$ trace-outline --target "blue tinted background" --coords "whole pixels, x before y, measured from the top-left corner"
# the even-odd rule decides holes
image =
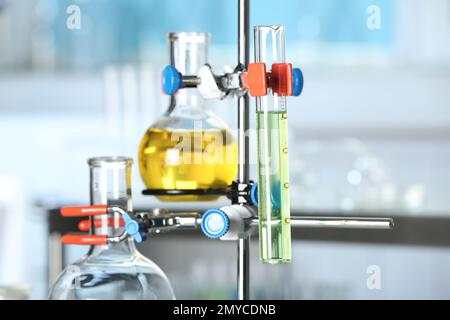
[[[87,66],[137,61],[143,47],[152,44],[165,44],[165,33],[173,31],[207,31],[213,34],[213,45],[224,45],[235,46],[236,36],[237,1],[219,0],[193,0],[189,1],[171,0],[164,1],[146,0],[53,0],[46,5],[53,6],[53,12],[57,13],[51,23],[56,51],[60,64],[71,65],[75,60],[77,66]],[[251,5],[251,25],[285,23],[289,44],[334,44],[338,45],[353,44],[388,46],[392,43],[393,31],[392,21],[393,5],[391,0],[281,0],[277,1],[261,0],[252,0]],[[82,14],[82,28],[74,33],[65,27],[67,16],[64,9],[72,3],[80,6]],[[365,27],[368,16],[366,12],[368,5],[378,5],[381,10],[381,30],[373,31]]]

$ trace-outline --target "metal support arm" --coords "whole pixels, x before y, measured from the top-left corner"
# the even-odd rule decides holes
[[[170,212],[156,208],[153,212],[139,212],[134,214],[136,220],[145,227],[147,233],[156,234],[176,230],[188,230],[197,229],[201,225],[202,219],[200,213],[196,212]],[[352,229],[381,229],[388,230],[394,227],[393,219],[389,218],[355,217],[332,217],[324,216],[320,217],[310,216],[292,216],[290,222],[292,227],[299,228],[329,228]],[[253,227],[259,226],[259,221],[257,217],[240,220],[232,220],[237,222],[241,221],[246,225],[241,228],[248,231],[253,234],[258,229]],[[238,238],[225,238],[231,240],[237,240]],[[235,226],[230,226],[230,229],[235,228]]]

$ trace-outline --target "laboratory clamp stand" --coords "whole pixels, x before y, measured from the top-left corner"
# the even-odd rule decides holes
[[[238,0],[238,61],[234,70],[223,74],[215,74],[208,63],[201,66],[197,74],[182,74],[173,64],[166,67],[162,74],[162,86],[164,93],[173,97],[182,88],[196,88],[203,99],[222,99],[233,97],[237,99],[238,130],[237,178],[229,187],[214,190],[202,189],[144,190],[143,195],[164,196],[226,195],[230,200],[230,205],[200,213],[196,212],[172,212],[161,208],[138,212],[112,204],[62,208],[63,216],[79,216],[92,217],[106,215],[120,216],[124,222],[120,234],[96,235],[91,234],[65,235],[62,240],[66,244],[77,244],[98,245],[122,242],[130,238],[139,243],[145,241],[147,236],[169,231],[199,228],[208,238],[237,242],[237,296],[239,300],[250,299],[249,286],[250,278],[249,261],[250,239],[252,235],[259,235],[261,263],[289,263],[291,259],[291,227],[322,228],[392,229],[393,220],[388,218],[290,216],[289,199],[287,127],[287,116],[286,97],[299,96],[303,88],[303,75],[301,70],[285,62],[285,41],[284,26],[254,26],[254,63],[249,63],[250,15],[250,0]],[[249,178],[249,155],[250,101],[249,96],[255,97],[256,107],[258,158],[258,184]]]

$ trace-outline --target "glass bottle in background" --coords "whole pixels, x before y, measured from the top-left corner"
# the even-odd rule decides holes
[[[146,132],[141,142],[139,150],[139,169],[143,180],[148,189],[171,190],[224,189],[235,179],[237,172],[237,143],[224,122],[219,119],[209,108],[205,103],[196,88],[185,88],[178,91],[176,95],[171,97],[169,107],[165,114],[156,121]],[[184,75],[196,75],[201,67],[207,63],[208,42],[210,37],[209,33],[169,33],[171,65]],[[219,196],[211,195],[185,195],[169,196],[159,195],[158,199],[164,201],[202,201],[215,200]]]
[[[129,299],[138,300],[161,299],[174,299],[174,295],[170,284],[166,276],[158,266],[137,251],[133,239],[130,237],[121,242],[104,245],[95,245],[91,246],[86,256],[66,268],[58,278],[50,290],[49,299],[58,300],[76,300],[99,299],[118,300]],[[132,159],[123,157],[101,157],[88,159],[88,163],[90,167],[90,196],[92,205],[100,205],[117,206],[125,210],[131,210],[131,173]],[[124,230],[121,216],[111,214],[92,217],[91,224],[91,233],[111,236],[120,234]]]

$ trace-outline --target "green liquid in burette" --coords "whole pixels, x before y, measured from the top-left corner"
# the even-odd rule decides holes
[[[270,111],[268,112],[257,112],[258,148],[258,207],[260,223],[259,229],[261,261],[265,263],[286,263],[291,261],[291,240],[290,217],[289,186],[288,159],[287,128],[287,112]]]

